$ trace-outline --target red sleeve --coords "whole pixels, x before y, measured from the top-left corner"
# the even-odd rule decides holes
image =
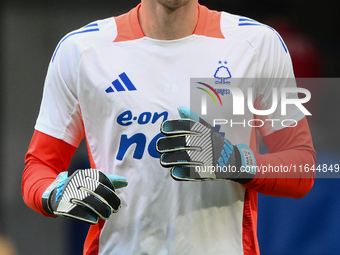
[[[314,184],[315,172],[311,171],[301,171],[297,166],[309,164],[310,167],[316,164],[316,153],[314,149],[308,123],[306,117],[300,121],[296,127],[289,127],[275,132],[263,138],[264,144],[268,147],[269,153],[263,155],[259,154],[255,154],[257,162],[257,166],[285,166],[291,169],[291,171],[285,172],[284,171],[265,173],[258,171],[254,179],[250,182],[244,185],[247,189],[252,189],[262,194],[266,195],[297,198],[301,198],[308,193]],[[292,171],[294,165],[297,167],[296,172]]]
[[[69,165],[72,157],[75,153],[76,147],[73,146],[61,140],[35,130],[28,151],[25,158],[25,168],[23,173],[21,186],[23,198],[26,204],[35,211],[46,216],[52,216],[44,211],[42,207],[42,195],[46,189],[55,179],[60,172],[67,171]]]

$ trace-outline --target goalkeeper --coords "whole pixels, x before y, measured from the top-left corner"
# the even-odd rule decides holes
[[[214,165],[236,167],[244,166],[293,164],[300,165],[315,163],[315,153],[306,117],[300,112],[289,112],[286,117],[299,121],[295,128],[267,127],[231,130],[222,127],[220,132],[225,132],[225,139],[204,121],[189,115],[190,77],[216,78],[217,69],[234,78],[266,78],[267,83],[253,82],[253,101],[267,109],[271,102],[272,89],[278,86],[275,81],[295,78],[288,51],[280,36],[272,29],[249,18],[222,12],[213,11],[199,4],[197,0],[142,0],[139,5],[126,14],[92,22],[66,35],[57,46],[51,58],[45,82],[42,101],[33,136],[26,155],[22,183],[22,192],[25,203],[36,212],[48,217],[67,217],[92,224],[84,245],[84,255],[137,254],[183,254],[190,255],[210,254],[247,255],[260,253],[256,234],[257,222],[257,193],[276,196],[299,198],[308,193],[314,182],[314,174],[310,172],[279,175],[275,173],[260,175],[251,171],[239,173],[203,173],[192,171],[196,167]],[[72,157],[82,139],[86,139],[91,169],[78,169],[73,175],[66,172]],[[267,155],[257,154],[259,133],[270,151]],[[231,117],[231,113],[224,107],[225,118]],[[178,106],[182,116],[184,120],[178,121]],[[170,167],[171,177],[162,166]],[[219,83],[230,78],[220,78]]]

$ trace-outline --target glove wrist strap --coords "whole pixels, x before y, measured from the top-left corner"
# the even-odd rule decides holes
[[[45,211],[50,214],[54,215],[53,210],[50,206],[50,196],[52,192],[58,185],[61,181],[63,181],[68,178],[68,172],[66,171],[61,173],[57,176],[57,177],[48,187],[45,191],[42,196],[42,206]]]
[[[42,206],[45,212],[47,212],[49,214],[54,215],[52,209],[51,209],[49,204],[49,200],[47,197],[47,199],[43,197],[42,198]]]
[[[254,154],[250,148],[244,144],[239,144],[235,146],[236,148],[237,154],[240,154],[236,157],[239,159],[237,163],[237,169],[239,169],[239,173],[238,176],[234,177],[233,180],[242,184],[245,184],[251,181],[254,177],[256,173],[256,159]]]

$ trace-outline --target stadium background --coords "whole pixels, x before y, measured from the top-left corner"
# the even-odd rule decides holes
[[[0,90],[1,121],[0,166],[0,233],[8,237],[15,246],[18,254],[27,255],[47,254],[52,255],[74,255],[81,254],[82,241],[87,226],[65,219],[53,219],[42,217],[28,208],[22,201],[20,189],[21,176],[24,165],[24,156],[28,147],[39,108],[42,92],[42,88],[49,60],[56,45],[65,34],[94,20],[117,15],[127,11],[136,5],[139,1],[79,0],[54,0],[46,1],[34,0],[28,1],[12,0],[1,3],[1,24],[0,45],[1,49]],[[269,22],[281,32],[288,45],[292,45],[291,52],[302,46],[302,50],[296,52],[296,67],[301,73],[300,77],[330,77],[335,78],[340,76],[340,45],[338,13],[340,5],[338,1],[306,0],[274,0],[205,0],[199,2],[211,8],[251,17],[261,22]],[[338,243],[340,235],[340,179],[317,179],[311,192],[305,197],[299,200],[259,196],[259,205],[258,233],[262,255],[331,255],[340,254]],[[313,116],[309,118],[313,137],[318,156],[318,163],[339,164],[340,140],[338,135],[339,115],[335,110],[339,102],[340,86],[321,86],[312,92],[313,101],[310,105]],[[70,169],[87,166],[87,162],[83,160],[87,149],[82,145],[71,164]],[[306,55],[298,56],[305,49],[309,49]]]

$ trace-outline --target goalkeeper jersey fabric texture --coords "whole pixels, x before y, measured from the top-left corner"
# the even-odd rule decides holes
[[[127,178],[129,184],[126,188],[116,191],[122,200],[122,209],[108,220],[91,227],[85,246],[84,254],[238,254],[260,254],[256,236],[256,216],[257,212],[256,193],[233,181],[177,182],[170,178],[168,170],[160,167],[158,154],[155,149],[155,143],[161,135],[159,128],[162,121],[172,118],[178,118],[177,107],[182,105],[189,107],[189,85],[191,77],[213,78],[218,67],[223,66],[233,77],[254,78],[294,78],[290,58],[285,45],[278,34],[268,27],[250,19],[222,12],[211,11],[199,4],[199,19],[196,29],[192,35],[178,40],[162,41],[145,37],[139,24],[137,13],[139,6],[124,15],[94,22],[65,36],[58,45],[52,57],[46,79],[42,103],[35,131],[61,140],[75,147],[86,137],[92,167],[107,173],[121,175]],[[245,143],[255,150],[258,142],[253,128],[247,128],[226,136],[234,143]],[[256,84],[257,97],[265,103],[270,99],[272,84]],[[262,135],[269,135],[282,128],[277,126],[273,128],[265,126],[260,131]],[[301,120],[305,117],[297,111],[286,118]],[[60,163],[60,169],[54,171],[65,171],[65,164]]]

